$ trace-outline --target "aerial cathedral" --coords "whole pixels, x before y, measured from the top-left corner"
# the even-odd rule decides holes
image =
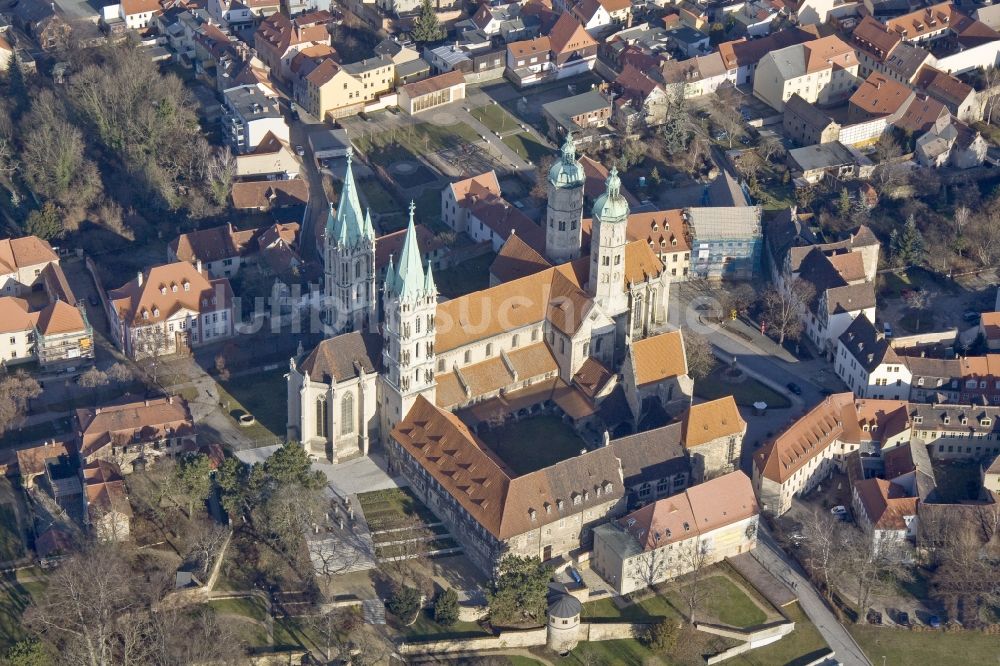
[[[412,202],[402,251],[389,259],[384,284],[375,284],[375,235],[369,214],[361,210],[349,156],[339,204],[329,212],[325,241],[325,319],[334,334],[300,359],[291,358],[288,376],[288,438],[302,441],[311,457],[337,462],[368,453],[374,443],[382,444],[420,396],[444,409],[456,411],[505,396],[525,396],[542,386],[576,396],[576,404],[587,405],[579,418],[596,418],[600,397],[585,389],[579,375],[617,377],[630,343],[659,333],[665,328],[669,277],[661,261],[645,241],[627,241],[629,209],[616,168],[610,171],[603,194],[594,203],[589,247],[583,247],[584,172],[570,139],[548,174],[548,202],[545,221],[546,253],[555,266],[496,286],[439,303],[432,265],[425,262],[418,243]]]

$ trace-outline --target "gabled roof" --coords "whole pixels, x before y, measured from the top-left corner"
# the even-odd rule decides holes
[[[913,91],[908,87],[878,72],[873,72],[855,91],[849,99],[849,104],[873,116],[883,116],[897,113],[909,103],[914,95]]]
[[[906,530],[906,517],[916,517],[918,497],[908,497],[905,489],[901,486],[884,479],[872,478],[853,482],[862,508],[873,528],[881,530]]]
[[[651,550],[711,532],[716,529],[750,518],[758,514],[759,510],[750,479],[740,470],[710,480],[687,489],[684,493],[661,499],[616,521],[638,544],[643,551]]]
[[[256,230],[251,229],[242,231],[234,229],[231,223],[206,229],[197,230],[182,234],[170,243],[170,247],[178,260],[192,262],[199,260],[210,262],[228,258],[242,256],[251,250],[251,242]]]
[[[686,235],[682,208],[662,211],[633,213],[628,216],[626,235],[629,240],[643,240],[647,242],[652,250],[657,253],[686,252],[691,251]]]
[[[848,352],[869,374],[883,364],[902,364],[901,360],[885,337],[879,334],[874,325],[870,322],[864,313],[857,317],[839,338],[840,343],[846,348]]]
[[[27,237],[0,240],[0,271],[8,273],[14,272],[19,268],[23,268],[47,262],[58,261],[58,257],[47,241],[41,239],[36,236],[25,236]]]
[[[80,444],[80,455],[86,458],[94,454],[102,448],[115,442],[149,441],[167,434],[177,436],[193,433],[194,425],[186,400],[176,397],[171,397],[102,407],[94,409],[77,409],[75,413]]]
[[[524,241],[519,234],[515,233],[510,235],[490,267],[490,273],[501,282],[506,282],[524,277],[551,268],[551,264],[538,252]]]
[[[496,538],[504,540],[624,496],[620,464],[610,448],[605,447],[576,456],[529,474],[517,476],[455,415],[434,405],[420,395],[407,415],[392,431],[392,437],[414,460],[486,530]]]
[[[950,114],[946,106],[936,99],[926,95],[917,97],[909,106],[902,116],[894,123],[897,128],[919,135],[929,130],[940,119]]]
[[[302,206],[308,202],[309,194],[308,182],[304,179],[297,178],[286,180],[264,181],[240,181],[232,184],[231,198],[234,208],[245,209],[296,206]]]
[[[465,78],[463,73],[458,70],[453,70],[448,72],[402,86],[401,90],[405,92],[411,99],[443,90],[465,83]]]
[[[37,329],[43,335],[58,335],[82,332],[87,328],[80,310],[76,307],[62,300],[56,300],[37,313]]]
[[[852,34],[854,41],[880,59],[886,58],[902,40],[898,33],[892,31],[882,23],[867,14],[855,28]]]
[[[538,251],[544,251],[545,243],[545,233],[542,228],[518,209],[501,197],[489,197],[479,201],[470,207],[469,216],[477,219],[501,238],[506,239],[515,233],[520,236],[523,241]]]
[[[758,39],[748,40],[744,38],[719,44],[718,51],[727,70],[735,69],[739,67],[752,65],[760,61],[763,56],[772,51],[816,39],[819,33],[814,25],[786,28]]]
[[[836,440],[860,442],[861,436],[853,394],[846,392],[828,396],[777,436],[765,443],[763,447],[754,454],[754,464],[763,476],[778,483],[783,483]]]
[[[723,437],[741,435],[746,429],[746,423],[742,418],[732,395],[725,397],[691,406],[685,414],[682,420],[683,426],[683,444],[688,450]]]
[[[298,366],[300,372],[309,374],[311,380],[326,383],[337,383],[360,376],[362,372],[368,374],[381,370],[382,338],[378,335],[354,331],[321,341]]]
[[[455,201],[461,206],[468,207],[477,201],[491,196],[500,197],[501,193],[498,179],[495,170],[486,172],[457,181],[448,185]]]
[[[514,42],[510,43],[507,47],[510,54],[516,58],[535,56],[542,54],[548,54],[551,47],[550,36],[545,35],[533,39]],[[568,14],[563,14],[563,16],[568,16]]]
[[[28,304],[25,300],[18,298],[6,296],[0,298],[0,333],[10,333],[30,331],[35,323],[37,315],[28,312]]]
[[[931,66],[924,66],[918,73],[915,85],[921,88],[932,97],[951,107],[957,107],[967,101],[970,96],[975,94],[975,90],[952,75],[941,71]]]
[[[687,365],[684,344],[681,332],[677,330],[663,333],[633,342],[629,351],[634,368],[636,385],[639,387],[687,374]]]
[[[559,55],[574,51],[597,46],[597,42],[590,36],[576,18],[569,13],[563,13],[552,28],[549,34],[550,48],[554,54]]]
[[[633,486],[644,481],[655,481],[689,469],[686,451],[682,445],[682,425],[678,422],[655,429],[612,440],[607,444],[621,462],[626,486]]]
[[[185,260],[154,267],[144,272],[141,280],[135,279],[108,293],[112,306],[118,313],[120,320],[127,325],[138,324],[150,324],[166,320],[180,310],[188,310],[195,313],[218,311],[229,307],[233,294],[228,279],[210,280],[205,273],[199,273],[195,266]]]
[[[103,460],[96,460],[83,467],[82,472],[87,508],[97,518],[105,512],[114,511],[130,517],[133,515],[127,496],[124,480],[118,467],[115,463]]]
[[[130,16],[147,13],[158,13],[162,11],[161,5],[158,0],[121,0],[120,4],[122,11],[125,16]]]

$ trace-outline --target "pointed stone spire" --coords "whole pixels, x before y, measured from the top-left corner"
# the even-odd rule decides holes
[[[367,240],[374,239],[375,235],[371,219],[370,212],[370,208],[367,208],[365,214],[364,223],[362,229],[362,236]]]
[[[348,148],[346,159],[346,167],[343,184],[337,208],[335,214],[332,206],[328,217],[326,232],[329,238],[336,239],[339,243],[350,244],[357,242],[363,235],[363,215],[358,196],[352,165],[352,150]]]
[[[384,289],[390,293],[395,293],[396,274],[394,264],[394,258],[392,254],[390,255],[387,267],[385,280]]]
[[[415,203],[411,201],[409,211],[409,220],[403,247],[398,265],[397,278],[394,285],[396,295],[402,298],[415,297],[422,291],[425,279],[414,223]]]
[[[431,295],[436,297],[437,293],[436,284],[433,277],[432,268],[432,262],[428,260],[426,268],[424,283],[424,290],[425,294]]]

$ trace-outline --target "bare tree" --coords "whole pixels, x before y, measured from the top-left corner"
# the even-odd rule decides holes
[[[108,385],[109,381],[107,374],[95,366],[90,368],[79,376],[77,380],[78,384],[84,388],[94,389]]]
[[[218,206],[224,205],[228,198],[236,172],[236,164],[235,159],[228,147],[224,148],[214,153],[206,166],[206,181],[209,185],[212,196]]]
[[[841,545],[844,539],[844,523],[835,519],[828,513],[815,508],[804,518],[802,530],[803,545],[805,552],[804,565],[814,580],[819,582],[825,595],[830,599],[834,591],[834,581],[844,574],[847,568]]]
[[[709,557],[708,543],[703,541],[699,538],[692,539],[690,544],[680,548],[679,559],[684,570],[688,572],[680,582],[680,594],[684,603],[687,607],[689,624],[695,624],[696,614],[708,592],[703,583],[704,575]]]
[[[1000,211],[995,210],[995,202],[982,219],[970,228],[967,236],[972,254],[982,267],[992,266],[1000,255]]]
[[[902,154],[902,149],[897,140],[891,135],[884,135],[876,144],[873,153],[876,164],[874,172],[874,179],[878,187],[879,192],[883,193],[897,186],[903,181],[906,171],[904,166],[898,161]]]
[[[926,291],[910,290],[905,297],[906,304],[913,313],[915,317],[916,334],[920,332],[920,321],[923,314],[928,303],[928,296]]]
[[[134,379],[134,373],[131,367],[126,363],[120,362],[116,362],[107,369],[106,374],[109,381],[116,384],[123,385],[131,383]]]
[[[656,548],[647,551],[641,556],[631,560],[628,573],[629,577],[640,581],[648,588],[668,578],[669,564],[664,548]]]
[[[711,373],[717,362],[710,343],[707,338],[688,329],[684,329],[682,333],[686,355],[688,375],[695,380],[701,379]]]
[[[727,317],[740,316],[746,315],[749,310],[756,303],[759,298],[754,288],[748,284],[743,283],[732,285],[718,295],[721,303],[722,303],[723,315]]]
[[[1000,86],[1000,69],[996,66],[992,66],[983,70],[984,84],[984,90],[981,94],[987,95],[984,106],[984,119],[987,124],[991,124],[993,115],[998,101],[1000,101],[1000,95],[998,95],[998,86]]]
[[[0,435],[8,431],[19,424],[27,410],[30,400],[38,397],[41,393],[41,387],[35,379],[22,371],[0,379]]]
[[[219,553],[228,536],[230,531],[221,525],[209,520],[199,520],[193,522],[187,532],[187,557],[192,559],[199,567],[203,576],[208,574],[215,558]]]
[[[904,563],[903,552],[906,547],[904,540],[884,539],[874,542],[872,536],[856,528],[844,529],[844,538],[841,544],[847,566],[846,576],[853,577],[858,605],[859,619],[866,617],[874,596],[890,592],[895,582],[909,580],[913,575]]]
[[[767,326],[778,331],[779,344],[784,344],[786,338],[794,340],[798,338],[803,329],[802,317],[806,311],[815,293],[814,287],[800,278],[795,278],[786,282],[783,289],[772,287],[765,292],[763,301],[764,305],[764,320]]]
[[[780,139],[774,134],[769,133],[763,136],[757,147],[757,151],[764,160],[769,161],[774,157],[781,157],[785,152],[785,148]]]
[[[319,606],[314,613],[305,617],[306,623],[318,639],[323,650],[326,662],[336,661],[350,662],[353,645],[351,638],[358,630],[361,624],[361,619],[356,611],[351,608],[335,608]]]
[[[17,169],[18,164],[15,157],[15,153],[10,141],[6,138],[0,136],[0,177],[9,178]]]

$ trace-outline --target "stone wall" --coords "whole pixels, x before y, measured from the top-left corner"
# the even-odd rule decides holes
[[[539,629],[506,631],[491,637],[443,640],[417,643],[403,643],[398,648],[401,655],[422,655],[475,652],[511,648],[533,647],[545,645],[547,641],[547,629],[543,627]],[[581,623],[579,629],[579,638],[580,642],[628,639],[633,638],[641,633],[647,625],[634,623]]]
[[[706,663],[710,665],[722,662],[732,657],[772,643],[782,639],[793,631],[795,627],[794,622],[783,622],[753,631],[744,631],[728,627],[703,623],[696,623],[695,628],[700,631],[733,639],[744,641],[738,645],[719,653],[706,658]]]

